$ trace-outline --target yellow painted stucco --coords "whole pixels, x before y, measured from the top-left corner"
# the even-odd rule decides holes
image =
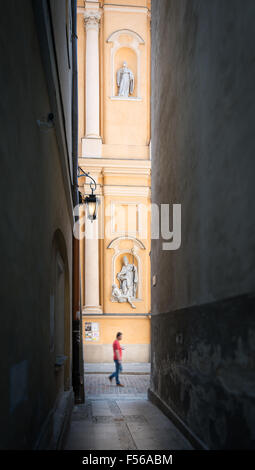
[[[117,332],[123,330],[124,337],[123,341],[134,347],[134,357],[139,349],[139,345],[150,345],[150,206],[151,202],[150,187],[151,164],[150,157],[150,0],[126,0],[91,2],[78,0],[78,72],[79,94],[79,166],[97,181],[97,194],[100,199],[99,214],[99,231],[102,237],[98,240],[100,304],[103,313],[93,317],[83,313],[83,323],[91,320],[100,324],[100,339],[94,342],[84,340],[84,358],[89,347],[89,357],[93,356],[92,346],[98,347],[96,357],[101,361],[109,360],[109,348]],[[83,144],[86,134],[86,31],[84,23],[84,13],[89,9],[99,11],[101,15],[99,33],[100,132],[100,154],[95,157],[85,154]],[[114,302],[111,294],[113,282],[117,284],[116,273],[121,270],[124,254],[138,269],[138,291],[134,309],[127,303]],[[127,99],[119,99],[117,95],[116,73],[125,60],[135,76],[134,93]],[[80,239],[82,300],[84,307],[86,302],[86,278],[89,274],[85,269],[86,252],[84,239]],[[90,194],[89,180],[85,177],[78,180],[81,193]],[[145,361],[148,348],[140,354]],[[84,219],[80,228],[83,233],[85,223],[90,223]],[[111,318],[110,314],[117,315]],[[100,345],[102,352],[100,356]]]
[[[99,324],[99,340],[87,341],[84,334],[84,342],[94,344],[107,344],[111,345],[116,338],[117,332],[123,332],[122,344],[149,344],[150,340],[150,321],[148,317],[143,318],[137,317],[120,317],[96,316],[87,316],[83,318],[83,325],[85,329],[85,322],[95,322]]]

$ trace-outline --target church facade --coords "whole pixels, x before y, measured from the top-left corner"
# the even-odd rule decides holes
[[[151,180],[150,137],[150,0],[119,0],[94,2],[79,0],[77,13],[78,39],[79,121],[79,166],[97,182],[95,193],[99,201],[97,217],[93,222],[87,219],[85,205],[80,207],[80,251],[83,324],[83,345],[85,362],[112,362],[112,343],[118,330],[122,332],[125,349],[122,362],[148,362],[150,358],[150,215],[151,199],[150,188]],[[79,189],[83,196],[90,194],[90,179],[86,176],[79,178]]]

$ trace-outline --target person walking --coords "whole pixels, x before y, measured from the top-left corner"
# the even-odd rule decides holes
[[[124,385],[120,383],[119,378],[119,374],[122,370],[122,349],[123,349],[120,345],[119,341],[123,340],[122,339],[122,333],[118,332],[115,340],[113,343],[113,359],[115,363],[115,372],[114,372],[108,377],[110,381],[110,383],[115,376],[116,382],[116,386],[124,387]]]

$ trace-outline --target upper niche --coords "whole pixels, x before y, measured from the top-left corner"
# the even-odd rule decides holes
[[[108,43],[112,43],[111,52],[111,82],[110,84],[111,88],[110,93],[112,98],[118,99],[118,89],[116,81],[117,72],[122,66],[125,61],[127,64],[128,68],[130,68],[134,75],[134,92],[126,99],[141,99],[141,91],[140,87],[141,75],[141,57],[140,45],[144,45],[144,40],[136,32],[126,29],[118,30],[111,34],[107,40]]]

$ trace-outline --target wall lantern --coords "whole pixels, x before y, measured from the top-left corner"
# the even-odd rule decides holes
[[[92,223],[97,217],[98,206],[100,202],[99,198],[94,195],[94,191],[96,190],[97,186],[96,182],[90,175],[90,174],[83,171],[82,168],[78,167],[78,178],[81,177],[85,176],[91,179],[92,180],[90,183],[91,194],[87,196],[83,195],[81,196],[83,204],[84,203],[85,203],[87,210],[87,216],[88,218]]]

